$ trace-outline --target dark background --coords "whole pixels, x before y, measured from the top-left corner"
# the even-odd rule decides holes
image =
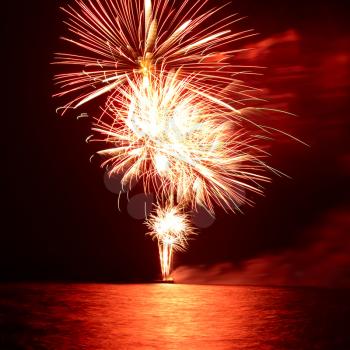
[[[244,208],[244,214],[228,215],[218,210],[215,222],[191,242],[189,252],[176,255],[175,265],[202,265],[211,266],[225,261],[238,267],[255,258],[303,252],[309,259],[294,257],[283,261],[291,266],[288,276],[303,274],[307,269],[310,284],[343,286],[349,284],[349,254],[350,209],[349,190],[350,160],[349,133],[349,40],[348,9],[343,1],[233,1],[232,9],[248,17],[242,25],[246,28],[254,28],[260,35],[239,45],[257,48],[256,54],[245,57],[248,63],[269,66],[259,84],[266,87],[272,102],[295,113],[298,117],[284,117],[272,123],[309,143],[309,148],[279,136],[271,149],[270,164],[288,174],[293,179],[273,177],[273,182],[266,187],[266,197],[256,198],[255,208]],[[121,202],[122,212],[117,212],[117,196],[106,189],[103,180],[103,171],[95,160],[90,164],[89,159],[96,149],[83,141],[90,135],[88,120],[76,120],[75,116],[60,117],[54,112],[60,101],[50,98],[54,91],[52,80],[54,69],[50,64],[54,52],[62,45],[58,38],[64,31],[63,16],[58,8],[67,1],[38,0],[7,4],[5,42],[8,47],[3,53],[6,80],[2,85],[6,108],[2,116],[2,136],[4,156],[2,162],[3,191],[0,248],[0,275],[2,280],[75,280],[118,281],[155,278],[159,271],[156,243],[144,236],[146,229],[142,221],[136,220],[127,213],[125,196]],[[332,255],[328,267],[332,279],[322,280],[323,271],[309,268]],[[307,278],[301,284],[309,284]]]

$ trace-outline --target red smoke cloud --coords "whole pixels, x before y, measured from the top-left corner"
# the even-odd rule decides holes
[[[229,263],[223,263],[212,266],[179,267],[174,271],[173,276],[176,282],[183,283],[218,284],[233,284],[305,286],[340,287],[350,287],[350,208],[329,212],[303,235],[306,245],[293,248],[279,253],[262,256],[245,261],[239,267]]]

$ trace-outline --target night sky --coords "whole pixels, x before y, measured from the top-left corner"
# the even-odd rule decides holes
[[[254,28],[260,35],[240,43],[237,47],[256,47],[256,51],[237,57],[240,62],[268,67],[256,83],[265,93],[271,104],[295,113],[297,117],[276,116],[266,117],[267,123],[291,133],[311,146],[306,146],[278,135],[271,148],[270,164],[292,178],[273,176],[273,182],[267,186],[265,197],[252,196],[256,203],[254,208],[243,208],[244,214],[228,215],[218,209],[216,219],[209,228],[201,229],[196,240],[190,241],[190,251],[176,255],[175,266],[180,272],[211,271],[211,280],[235,280],[233,276],[240,276],[239,282],[257,282],[335,286],[350,286],[350,187],[349,99],[350,71],[350,31],[348,23],[349,11],[343,1],[233,1],[232,10],[248,17],[236,29]],[[79,113],[59,117],[55,111],[61,101],[50,96],[55,92],[52,78],[56,70],[52,65],[53,53],[63,47],[58,37],[64,33],[63,15],[58,8],[69,1],[35,0],[7,3],[5,41],[10,46],[3,53],[6,82],[2,84],[6,107],[2,117],[2,136],[5,155],[2,159],[3,192],[2,203],[2,226],[0,240],[0,275],[3,280],[48,280],[117,281],[150,280],[159,274],[157,244],[145,236],[146,226],[128,214],[126,196],[121,199],[121,213],[117,208],[117,195],[109,191],[104,184],[104,172],[95,158],[90,164],[90,156],[97,150],[94,145],[84,143],[89,134],[89,120],[75,118]],[[94,113],[93,107],[87,105],[78,112]],[[137,185],[129,197],[142,192]]]

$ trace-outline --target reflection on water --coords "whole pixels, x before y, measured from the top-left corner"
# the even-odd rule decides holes
[[[349,317],[349,305],[345,291],[335,290],[278,288],[157,284],[135,285],[59,284],[32,284],[30,285],[4,285],[0,287],[0,348],[5,349],[15,347],[29,349],[279,349],[345,349],[349,342],[346,323]]]

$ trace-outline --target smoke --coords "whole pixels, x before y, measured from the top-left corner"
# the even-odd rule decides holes
[[[280,285],[293,286],[345,287],[350,288],[350,208],[331,212],[325,215],[312,227],[301,235],[306,244],[274,254],[266,255],[245,261],[237,267],[231,263],[222,263],[211,266],[196,266],[192,267],[184,266],[178,268],[172,273],[176,282],[183,283],[218,284],[234,284],[267,285],[275,286]]]

